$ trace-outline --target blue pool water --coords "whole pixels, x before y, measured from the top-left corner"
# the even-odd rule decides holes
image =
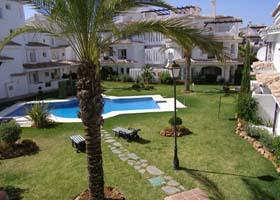
[[[138,110],[155,109],[159,109],[159,107],[155,101],[151,98],[144,98],[122,99],[112,99],[104,98],[104,109],[103,114],[106,114],[113,111],[121,111]],[[50,113],[58,117],[69,118],[77,118],[77,114],[79,111],[78,99],[76,99],[66,102],[56,102],[47,104]],[[25,116],[27,112],[27,110],[33,105],[31,104],[25,104],[12,112],[5,116],[6,117]]]

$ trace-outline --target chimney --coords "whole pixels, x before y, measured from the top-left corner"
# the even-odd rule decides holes
[[[216,15],[216,0],[211,0],[212,12],[212,17],[214,17],[215,19]]]

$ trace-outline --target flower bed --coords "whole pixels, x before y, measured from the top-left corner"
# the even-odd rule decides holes
[[[115,188],[111,187],[105,187],[104,190],[105,196],[105,200],[125,200],[125,198],[123,194]],[[75,200],[89,200],[89,192],[90,191],[86,190],[83,192],[78,196],[73,199]]]
[[[238,118],[236,130],[236,134],[238,135],[249,142],[254,148],[257,151],[267,159],[271,161],[276,168],[277,171],[280,175],[280,166],[279,161],[277,157],[275,149],[271,149],[272,141],[267,141],[269,140],[268,137],[262,137],[258,134],[255,135],[251,133],[249,136],[248,131],[248,126],[246,122]]]
[[[3,143],[0,143],[0,160],[9,159],[27,155],[31,155],[36,153],[39,151],[39,147],[36,144],[36,143],[31,140],[23,140],[22,142],[18,142],[14,144],[10,145],[7,145]]]

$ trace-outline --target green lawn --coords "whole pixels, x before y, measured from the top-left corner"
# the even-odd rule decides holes
[[[219,92],[222,86],[194,86],[194,93],[184,95],[182,91],[183,86],[178,86],[178,98],[181,102],[186,104],[188,108],[179,110],[179,115],[183,120],[185,125],[194,133],[190,136],[179,138],[179,157],[182,170],[178,171],[172,171],[173,139],[161,137],[159,133],[161,129],[167,126],[167,122],[173,113],[156,113],[118,116],[105,121],[104,128],[109,131],[116,126],[133,127],[142,128],[141,137],[147,141],[143,144],[133,142],[129,143],[120,140],[124,147],[137,154],[176,179],[188,189],[199,187],[207,191],[212,199],[241,200],[275,200],[280,199],[280,182],[272,164],[260,155],[245,141],[234,134],[235,123],[232,119],[235,111],[234,107],[236,99],[234,95],[227,96]],[[87,186],[87,173],[85,155],[75,153],[71,146],[68,137],[74,132],[82,132],[82,124],[59,124],[55,128],[43,130],[29,129],[24,129],[22,138],[30,138],[36,141],[41,150],[37,155],[8,160],[0,161],[0,187],[10,186],[20,193],[23,198],[28,200],[43,199],[71,199]],[[118,187],[126,196],[130,200],[162,200],[164,195],[160,188],[151,187],[145,179],[126,163],[121,161],[103,144],[105,178],[106,184]],[[129,89],[130,84],[105,82],[106,94],[119,96],[126,95],[160,94],[168,97],[172,97],[172,87],[165,85],[156,85],[153,91],[137,91]],[[218,118],[218,102],[221,95],[222,101],[220,120]]]

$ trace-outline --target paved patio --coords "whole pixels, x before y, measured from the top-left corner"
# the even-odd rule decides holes
[[[178,193],[176,194],[165,198],[164,200],[209,200],[209,199],[205,193],[203,191],[198,188],[191,190],[180,193]]]

